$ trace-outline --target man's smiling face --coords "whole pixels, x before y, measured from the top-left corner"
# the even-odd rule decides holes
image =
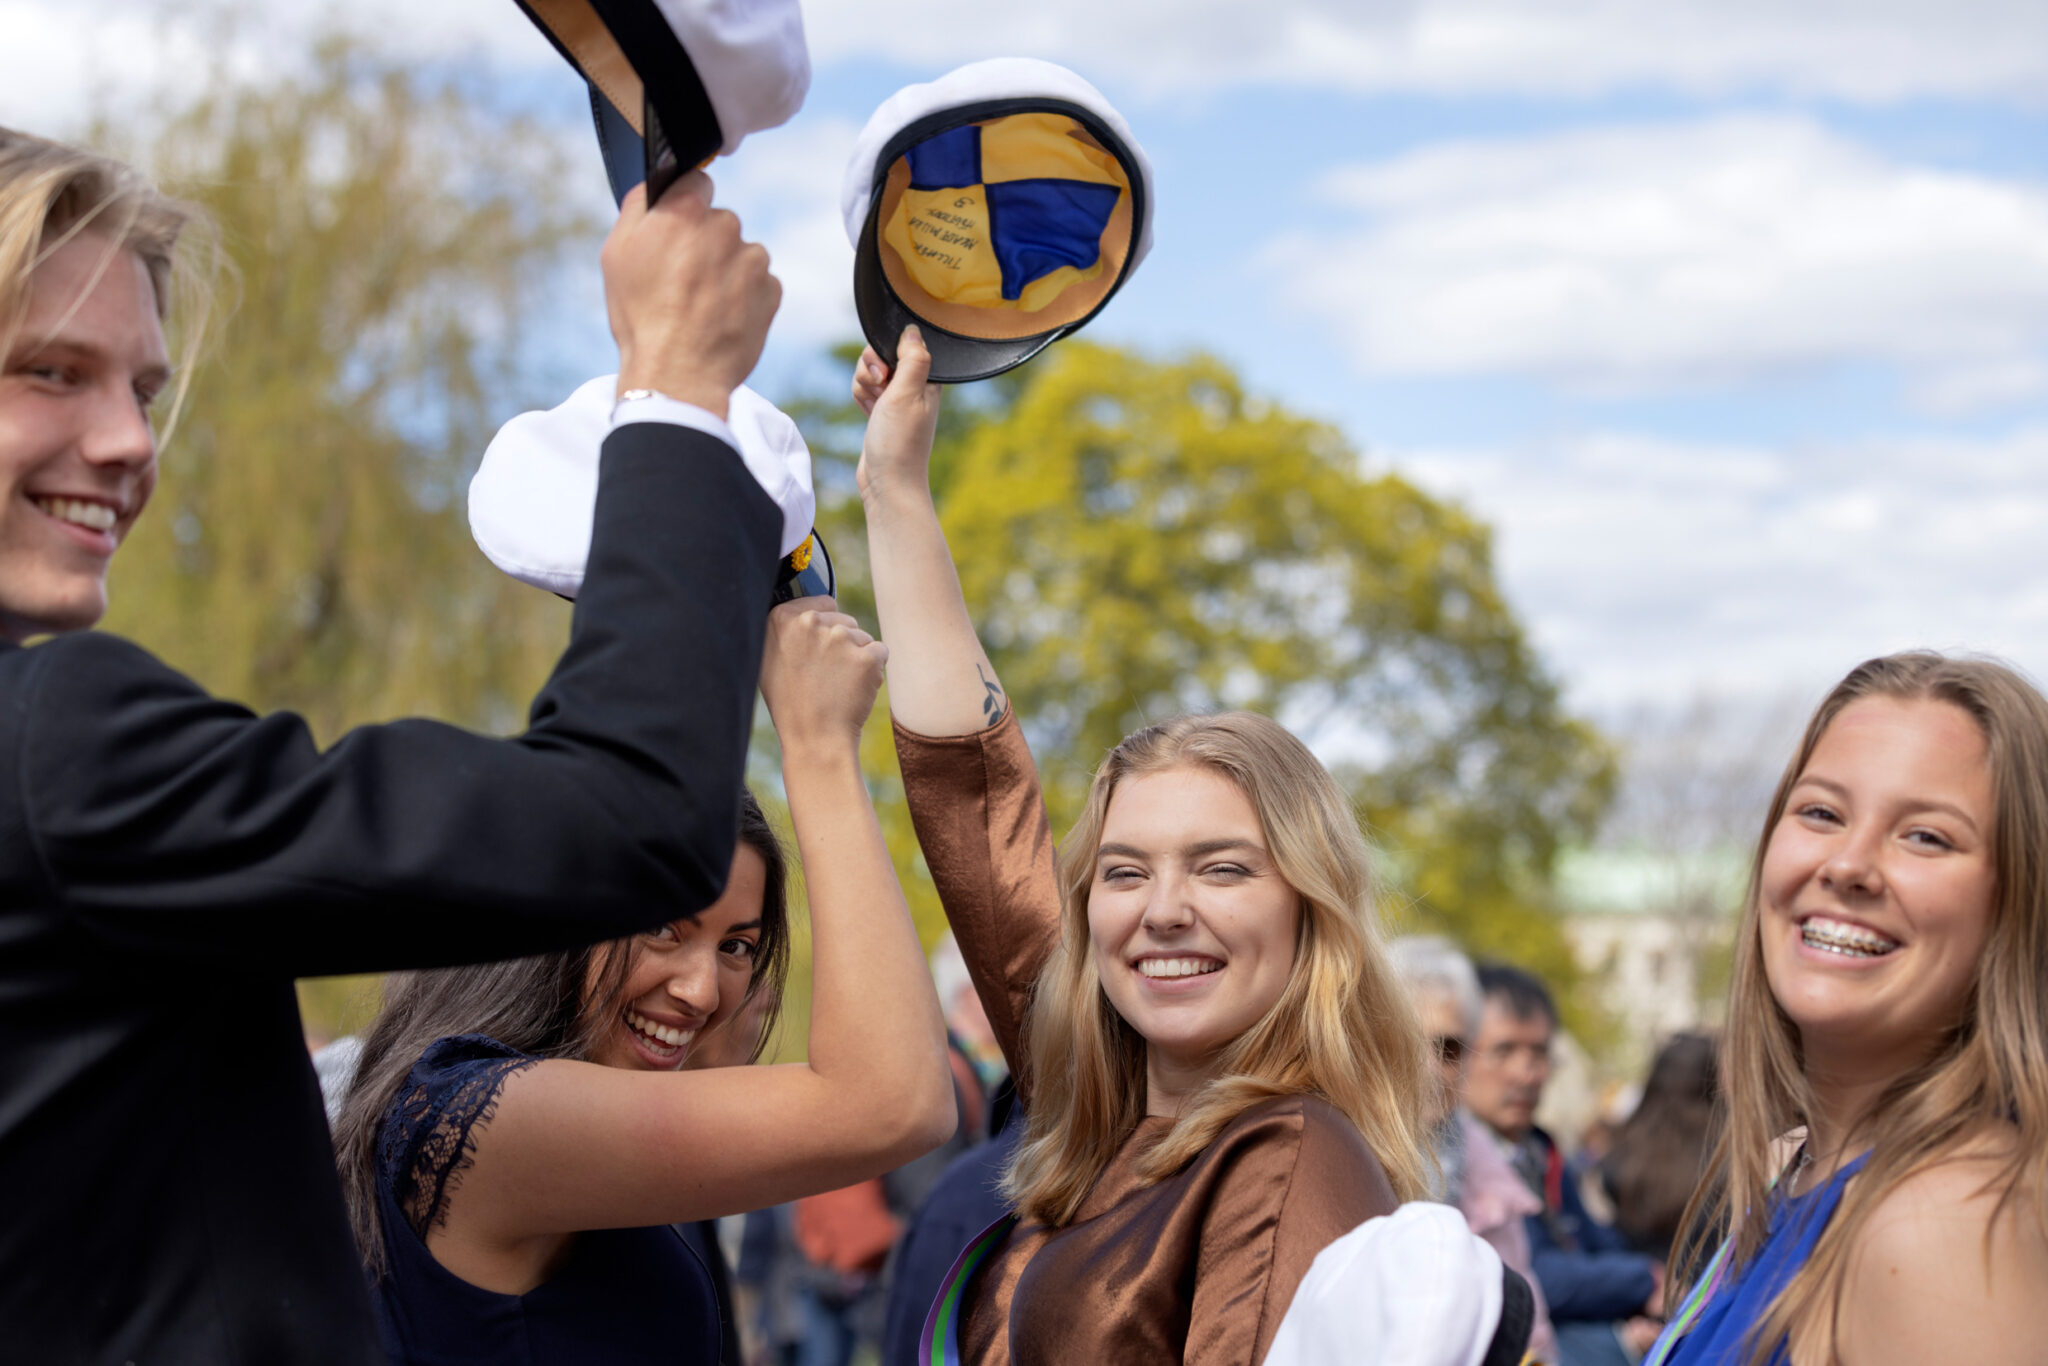
[[[97,622],[106,609],[105,575],[112,555],[147,502],[157,478],[156,445],[147,407],[169,381],[169,367],[152,284],[140,259],[99,233],[80,232],[44,260],[29,278],[27,314],[0,371],[0,635],[17,641],[42,633],[84,628]]]

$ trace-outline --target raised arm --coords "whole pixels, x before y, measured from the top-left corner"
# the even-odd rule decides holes
[[[871,415],[858,474],[868,523],[870,562],[882,635],[891,647],[887,681],[907,799],[922,849],[971,975],[1022,1093],[1029,1097],[1030,1069],[1020,1041],[1030,993],[1058,938],[1059,899],[1052,844],[1035,768],[992,666],[975,633],[929,486],[929,458],[939,406],[939,387],[925,383],[930,355],[913,329],[904,334],[893,376],[870,349],[862,358],[854,380],[854,398]]]
[[[785,781],[808,892],[813,946],[812,1003],[807,1063],[656,1074],[570,1061],[542,1061],[506,1077],[493,1115],[475,1134],[474,1162],[449,1200],[446,1225],[431,1232],[428,1246],[451,1267],[469,1245],[496,1252],[576,1230],[661,1224],[754,1210],[878,1175],[944,1142],[956,1121],[942,1015],[857,762],[859,726],[879,690],[884,649],[825,599],[808,599],[775,610],[762,683],[783,747]]]
[[[1007,697],[977,636],[938,517],[929,482],[929,465],[942,388],[925,382],[930,356],[914,328],[905,331],[894,376],[869,348],[855,370],[854,397],[870,418],[857,473],[869,534],[870,565],[880,629],[891,650],[887,678],[892,716],[901,727],[930,738],[965,735],[984,730],[1008,714]]]
[[[526,954],[627,933],[715,900],[729,867],[781,518],[728,443],[702,429],[644,421],[616,428],[605,441],[587,574],[568,647],[519,739],[497,741],[424,720],[361,728],[322,753],[296,716],[260,717],[211,696],[133,645],[83,633],[7,657],[11,708],[0,722],[0,768],[17,776],[35,865],[70,924],[120,951],[219,960],[290,975],[443,964]],[[708,207],[709,185],[697,176],[648,213],[630,197],[604,255],[625,380],[689,399],[715,428],[730,391],[753,366],[780,293],[760,249],[740,241],[737,219]]]

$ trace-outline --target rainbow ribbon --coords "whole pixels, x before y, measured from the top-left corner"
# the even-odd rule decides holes
[[[1640,1366],[1664,1366],[1682,1338],[1690,1332],[1698,1316],[1728,1277],[1733,1239],[1724,1239],[1703,1274],[1696,1282],[1676,1315],[1668,1319],[1664,1329],[1650,1350],[1642,1359]]]
[[[1666,1326],[1650,1350],[1641,1360],[1638,1366],[1664,1366],[1684,1336],[1690,1332],[1700,1313],[1726,1280],[1729,1274],[1733,1241],[1732,1236],[1723,1240],[1701,1277],[1697,1280],[1676,1315],[1667,1319]],[[1767,1187],[1767,1194],[1774,1191],[1782,1176],[1798,1169],[1806,1149],[1803,1142],[1797,1153],[1781,1172],[1772,1177]]]
[[[958,1342],[964,1294],[967,1284],[988,1256],[1006,1237],[1017,1221],[1017,1215],[1004,1215],[977,1236],[956,1259],[929,1311],[922,1331],[917,1361],[932,1366],[960,1366],[962,1359]]]

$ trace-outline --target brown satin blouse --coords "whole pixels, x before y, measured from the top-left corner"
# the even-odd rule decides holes
[[[1183,1361],[1208,1366],[1241,1366],[1262,1361],[1299,1283],[1319,1250],[1369,1217],[1390,1213],[1398,1205],[1378,1162],[1350,1122],[1319,1097],[1291,1095],[1254,1105],[1183,1171],[1149,1186],[1135,1177],[1134,1163],[1169,1132],[1171,1119],[1141,1121],[1067,1227],[1054,1230],[1026,1220],[984,1264],[969,1291],[960,1344],[969,1366],[1059,1366]],[[1019,1048],[1031,988],[1058,938],[1059,899],[1051,839],[1033,762],[1013,716],[985,732],[937,739],[894,728],[899,760],[919,840],[967,965],[1028,1106],[1031,1060]]]

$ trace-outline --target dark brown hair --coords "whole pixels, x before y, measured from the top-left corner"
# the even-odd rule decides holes
[[[540,1058],[585,1059],[615,1013],[633,957],[629,938],[536,956],[486,964],[392,974],[386,979],[382,1009],[364,1038],[361,1054],[333,1131],[333,1142],[350,1223],[366,1268],[380,1277],[388,1265],[377,1200],[377,1139],[383,1123],[415,1063],[438,1039],[476,1033]],[[756,967],[745,999],[772,992],[749,1056],[755,1059],[773,1034],[789,960],[786,857],[782,845],[754,796],[741,792],[739,842],[757,851],[766,866]]]
[[[1671,1037],[1654,1058],[1638,1106],[1616,1132],[1611,1149],[1601,1165],[1602,1176],[1616,1207],[1615,1225],[1641,1252],[1666,1260],[1687,1205],[1703,1177],[1707,1156],[1721,1128],[1716,1040],[1704,1034],[1684,1033]]]

